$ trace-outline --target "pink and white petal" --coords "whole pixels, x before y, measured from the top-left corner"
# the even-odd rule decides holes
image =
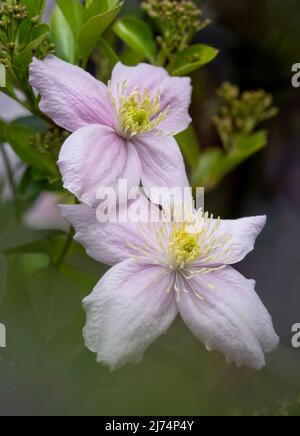
[[[180,78],[178,77],[171,77],[164,68],[157,67],[142,63],[133,67],[129,67],[119,63],[115,67],[112,74],[111,85],[112,95],[118,100],[121,85],[126,81],[126,88],[125,95],[129,95],[133,91],[136,86],[141,94],[147,89],[152,99],[160,92],[161,100],[161,112],[169,108],[168,117],[160,126],[166,133],[178,133],[186,129],[191,122],[191,118],[188,112],[189,107],[191,103],[191,96],[192,92],[191,79],[187,77]]]
[[[173,274],[169,272],[167,273],[159,266],[146,267],[136,264],[133,260],[128,260],[112,268],[100,281],[94,289],[92,294],[83,301],[84,308],[87,316],[87,321],[83,332],[86,344],[90,351],[97,353],[97,361],[106,364],[112,369],[118,368],[128,363],[137,363],[141,360],[146,349],[160,336],[168,329],[176,317],[178,312],[173,294],[167,291],[172,284]]]
[[[86,249],[88,255],[100,262],[109,265],[114,265],[128,259],[133,256],[133,250],[132,246],[141,247],[145,241],[141,236],[141,230],[140,223],[134,223],[124,219],[124,215],[122,218],[125,222],[112,222],[100,223],[97,218],[97,210],[86,205],[63,205],[59,206],[61,213],[66,220],[72,225],[76,232],[74,238],[78,242]],[[136,200],[141,206],[141,220],[145,220],[146,215],[151,212],[155,216],[159,216],[159,209],[142,196]],[[149,232],[150,237],[151,228],[143,224],[143,232]],[[129,202],[129,207],[135,202]]]
[[[127,152],[127,160],[122,175],[122,180],[126,180],[129,190],[132,188],[137,188],[140,186],[141,176],[141,165],[140,161],[139,156],[134,146],[129,142],[126,144]]]
[[[196,337],[204,343],[209,351],[217,350],[223,353],[226,357],[227,362],[235,362],[238,367],[247,366],[256,369],[261,369],[265,364],[265,354],[273,351],[278,345],[279,339],[274,330],[271,317],[256,293],[254,281],[246,279],[231,267],[227,267],[223,270],[215,271],[207,275],[199,274],[189,281],[185,280],[185,286],[190,293],[182,293],[178,306],[182,318]],[[196,292],[203,298],[197,297]]]
[[[222,264],[234,264],[243,260],[254,248],[256,240],[259,235],[262,231],[266,224],[267,218],[266,216],[256,216],[254,217],[250,217],[234,220],[221,220],[216,236],[221,240],[225,238],[228,242],[225,243],[220,250],[216,250],[215,256],[216,260]]]
[[[150,189],[160,187],[172,189],[173,188],[188,188],[190,185],[188,180],[184,161],[178,145],[175,139],[170,136],[157,136],[149,134],[135,138],[132,142],[138,153],[141,163],[141,177],[143,185],[149,196]]]
[[[166,120],[159,125],[159,129],[162,129],[165,133],[174,135],[186,130],[191,123],[192,119],[189,113],[189,108],[191,104],[192,88],[191,79],[187,77],[171,77],[160,85],[161,100],[161,109],[164,110],[168,108],[168,114]]]
[[[48,56],[44,61],[40,61],[35,58],[30,66],[30,75],[29,82],[41,95],[40,109],[52,119],[57,124],[67,130],[72,132],[80,128],[89,124],[102,124],[112,127],[114,123],[114,119],[112,106],[107,94],[107,87],[88,73],[79,67],[68,63],[59,59],[54,56]]]
[[[62,146],[58,162],[65,188],[74,194],[81,201],[86,203],[91,206],[97,203],[97,194],[100,188],[114,187],[119,179],[126,175],[127,168],[130,167],[134,176],[130,176],[135,179],[140,172],[140,165],[139,161],[134,153],[128,154],[128,148],[125,141],[115,133],[115,131],[108,127],[99,125],[89,125],[78,130],[69,137]],[[128,161],[130,158],[130,165]]]

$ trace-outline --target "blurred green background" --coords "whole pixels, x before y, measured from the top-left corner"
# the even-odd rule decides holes
[[[60,308],[52,307],[49,331],[41,331],[36,314],[40,310],[30,304],[30,293],[43,286],[47,277],[35,277],[34,284],[28,277],[31,271],[47,265],[48,259],[40,255],[26,254],[10,256],[8,285],[0,311],[0,321],[6,323],[8,348],[4,350],[0,349],[0,414],[35,415],[284,415],[300,415],[300,351],[291,347],[291,326],[300,321],[300,253],[299,246],[300,198],[298,190],[300,179],[300,91],[291,87],[292,64],[300,61],[300,2],[295,0],[238,0],[208,0],[201,2],[206,16],[213,20],[213,24],[199,34],[197,41],[217,47],[222,51],[215,61],[193,75],[194,92],[192,114],[201,145],[205,148],[214,145],[219,141],[211,119],[216,110],[215,90],[225,80],[237,83],[242,90],[264,88],[273,94],[281,114],[266,124],[270,131],[268,147],[243,165],[223,181],[219,187],[206,195],[206,209],[225,218],[234,218],[247,215],[268,214],[268,226],[258,241],[256,250],[238,267],[245,276],[257,279],[257,291],[273,317],[276,330],[281,338],[281,344],[278,350],[268,358],[267,368],[259,373],[226,365],[222,356],[217,353],[210,354],[190,333],[180,320],[146,352],[143,363],[112,372],[95,362],[95,356],[84,348],[81,332],[85,320],[79,299],[89,293],[105,270],[92,261],[87,262],[80,247],[74,245],[64,266],[66,295],[61,295]],[[8,229],[12,224],[11,204],[2,204],[1,209],[0,229]],[[137,1],[126,0],[123,13],[142,14]]]

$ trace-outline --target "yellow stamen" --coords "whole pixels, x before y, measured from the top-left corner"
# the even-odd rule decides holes
[[[133,89],[130,95],[126,96],[126,80],[120,85],[118,87],[118,94],[117,98],[113,97],[111,92],[110,83],[108,87],[108,94],[117,113],[118,128],[120,135],[128,139],[140,134],[146,133],[155,129],[167,118],[168,108],[161,112],[160,95],[159,90],[156,95],[152,100],[148,90],[145,88],[143,95],[139,92],[137,87]]]
[[[188,233],[185,225],[178,226],[180,227],[175,226],[171,236],[170,241],[169,248],[174,258],[176,267],[182,267],[185,265],[193,262],[199,257],[200,247],[198,240],[200,235],[197,232],[196,234]]]

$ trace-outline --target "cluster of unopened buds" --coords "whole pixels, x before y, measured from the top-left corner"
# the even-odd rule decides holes
[[[27,18],[28,14],[26,5],[6,1],[1,4],[0,9],[0,37],[1,35],[0,44],[0,63],[6,67],[10,67],[12,58],[16,47],[15,41],[13,37],[12,39],[13,33],[10,29],[16,29],[22,21]]]
[[[201,9],[190,0],[150,0],[142,2],[142,7],[147,14],[154,20],[157,22],[163,35],[158,37],[158,42],[162,48],[169,52],[175,51],[180,51],[186,48],[194,34],[210,24],[210,20],[201,20],[202,13]]]
[[[273,97],[263,90],[249,91],[241,93],[239,88],[236,86],[226,82],[222,86],[218,91],[218,95],[223,102],[218,115],[214,119],[215,124],[223,141],[225,148],[231,148],[234,138],[238,135],[247,135],[252,133],[259,123],[260,123],[277,115],[278,109],[273,106]]]
[[[27,9],[26,5],[15,3],[5,1],[0,7],[0,15],[1,19],[0,24],[1,27],[12,24],[13,21],[19,21],[24,19],[27,18],[28,12],[27,14]]]

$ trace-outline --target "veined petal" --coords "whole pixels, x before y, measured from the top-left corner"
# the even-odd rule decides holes
[[[267,220],[266,216],[257,216],[255,217],[251,217],[234,220],[221,220],[220,225],[215,236],[216,236],[218,241],[226,239],[227,243],[221,245],[220,249],[214,249],[214,261],[229,265],[237,263],[241,261],[254,249],[255,241],[265,226]]]
[[[87,322],[83,332],[87,347],[93,352],[97,354],[97,360],[107,365],[112,369],[118,368],[128,363],[138,363],[142,358],[144,352],[149,346],[153,342],[168,329],[177,315],[177,310],[173,293],[167,293],[173,279],[173,274],[168,271],[167,275],[161,267],[145,267],[138,265],[133,261],[129,260],[115,266],[101,279],[90,296],[85,299],[83,303],[87,318]]]
[[[142,247],[144,240],[140,233],[140,223],[134,223],[127,220],[126,222],[114,222],[100,223],[97,218],[97,210],[83,204],[81,205],[61,205],[59,208],[64,217],[74,228],[76,232],[74,239],[84,246],[89,256],[102,263],[109,265],[114,265],[128,259],[133,256],[133,246],[138,247]],[[134,203],[138,202],[141,206],[142,220],[145,219],[148,213],[152,213],[154,218],[159,216],[159,209],[148,201],[147,197],[141,196],[135,201],[128,204],[129,208]],[[144,225],[142,231],[147,231],[147,225]]]
[[[52,119],[57,124],[67,130],[72,132],[88,124],[102,124],[112,127],[114,122],[113,112],[111,104],[107,96],[107,87],[81,68],[63,61],[53,56],[48,56],[44,61],[40,61],[35,58],[30,66],[30,84],[38,91],[41,96],[40,109]]]
[[[209,274],[198,274],[189,280],[184,280],[185,286],[189,293],[182,293],[178,306],[181,316],[195,336],[203,342],[209,351],[217,350],[225,354],[227,362],[235,362],[239,367],[244,365],[256,369],[261,369],[265,364],[265,358],[264,354],[272,351],[278,346],[279,340],[274,330],[271,317],[255,292],[255,282],[246,279],[231,267],[227,267],[223,270],[213,272]]]
[[[111,88],[112,96],[118,100],[120,87],[126,81],[126,90],[125,95],[128,96],[136,88],[142,95],[146,89],[153,100],[159,91],[161,99],[160,106],[161,113],[168,109],[167,119],[158,127],[163,129],[166,134],[173,133],[178,133],[186,129],[191,122],[191,118],[188,112],[189,107],[191,103],[191,96],[192,92],[191,79],[187,77],[180,78],[178,77],[171,77],[164,68],[157,67],[142,63],[133,67],[128,67],[118,62],[113,71],[111,82]]]
[[[143,185],[146,191],[149,192],[151,188],[166,187],[171,189],[176,187],[179,188],[189,187],[190,185],[187,176],[184,161],[178,145],[174,138],[169,136],[155,136],[148,134],[136,138],[132,141],[138,153],[141,162],[142,176],[141,176]]]
[[[96,196],[99,188],[114,187],[119,179],[126,177],[128,182],[128,187],[137,186],[140,179],[140,163],[137,154],[128,147],[123,139],[118,136],[111,128],[105,126],[95,125],[89,125],[78,130],[69,137],[65,142],[62,147],[58,163],[62,176],[65,188],[74,194],[80,200],[92,206],[97,202]]]

